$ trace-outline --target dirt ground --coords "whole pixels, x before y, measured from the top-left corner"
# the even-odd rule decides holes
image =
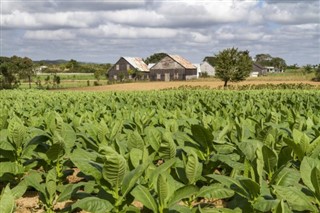
[[[211,88],[215,88],[222,87],[224,83],[221,81],[214,80],[210,81],[182,81],[160,82],[145,82],[123,83],[114,84],[110,85],[100,86],[85,87],[77,88],[64,89],[64,90],[82,91],[140,91],[157,90],[169,88],[176,88],[182,86],[207,86]],[[279,84],[283,83],[292,84],[297,84],[301,83],[306,84],[316,85],[320,86],[320,82],[315,82],[303,80],[299,81],[300,80],[284,81],[272,81],[250,80],[235,83],[231,82],[227,84],[231,85],[235,85],[260,84],[268,84],[266,83],[275,84]]]

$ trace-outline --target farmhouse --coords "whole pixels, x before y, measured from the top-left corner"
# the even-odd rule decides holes
[[[139,79],[148,79],[149,77],[149,69],[148,67],[141,58],[137,57],[121,57],[108,71],[109,80],[111,81],[113,80],[117,81],[118,80],[138,78]]]
[[[208,61],[203,61],[200,66],[201,67],[201,71],[203,75],[205,73],[210,76],[214,76],[215,74],[215,67],[211,65]]]
[[[152,67],[150,69],[150,80],[153,81],[163,81],[182,80],[186,80],[190,79],[198,77],[197,76],[197,67],[196,67],[188,61],[182,57],[178,55],[167,55]]]
[[[252,64],[252,71],[250,75],[252,77],[257,77],[261,75],[265,75],[267,71],[263,66],[255,62],[253,63]]]

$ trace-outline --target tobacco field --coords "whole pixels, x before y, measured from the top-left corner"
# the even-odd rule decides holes
[[[37,211],[48,212],[92,212],[96,213],[111,212],[185,212],[213,213],[220,212],[271,212],[275,213],[304,212],[319,212],[320,204],[320,90],[270,90],[240,91],[222,91],[203,89],[194,90],[176,90],[137,92],[73,92],[27,91],[0,91],[0,213],[16,212],[17,207],[15,200],[32,191],[37,192],[40,200]],[[56,205],[63,202],[69,203],[61,208]]]

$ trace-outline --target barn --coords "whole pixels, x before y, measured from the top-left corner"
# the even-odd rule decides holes
[[[182,80],[186,80],[194,78],[198,77],[197,76],[197,67],[196,67],[190,62],[182,57],[178,55],[167,55],[157,63],[153,66],[150,69],[150,80],[153,81],[165,81]]]
[[[115,81],[119,80],[121,81],[125,79],[141,79],[141,80],[150,78],[149,77],[149,69],[142,59],[143,58],[135,57],[121,57],[108,71],[108,76],[110,81]]]

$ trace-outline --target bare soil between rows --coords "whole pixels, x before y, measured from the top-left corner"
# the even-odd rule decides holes
[[[216,81],[212,80],[213,81],[181,81],[159,82],[140,82],[124,83],[120,83],[102,86],[97,86],[85,87],[73,88],[63,89],[63,91],[146,91],[159,90],[173,88],[177,88],[183,86],[202,86],[212,88],[218,88],[223,86],[224,82],[220,81]],[[320,86],[320,82],[316,82],[304,80],[298,81],[300,80],[289,80],[291,81],[286,80],[280,81],[278,80],[274,81],[252,80],[246,80],[248,81],[236,82],[231,82],[227,84],[229,85],[238,86],[247,85],[270,84],[307,84]]]

